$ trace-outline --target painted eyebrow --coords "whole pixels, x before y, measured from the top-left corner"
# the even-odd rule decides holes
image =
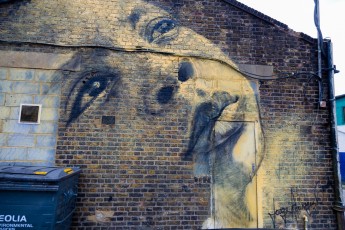
[[[144,9],[140,8],[137,8],[133,9],[131,13],[127,18],[129,21],[133,29],[136,29],[137,24],[142,16],[145,12]]]

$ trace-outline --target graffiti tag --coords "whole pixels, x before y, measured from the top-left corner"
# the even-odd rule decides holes
[[[293,220],[297,221],[300,216],[302,211],[303,211],[310,216],[313,213],[311,212],[316,210],[319,203],[318,193],[317,186],[318,188],[318,183],[317,183],[314,189],[313,195],[313,199],[310,201],[299,202],[298,199],[298,192],[297,188],[291,188],[290,191],[290,199],[291,205],[282,207],[278,209],[277,210],[274,206],[274,211],[267,214],[270,216],[274,229],[276,226],[276,218],[279,217],[283,219],[285,227],[289,220]],[[275,202],[273,198],[273,203]]]

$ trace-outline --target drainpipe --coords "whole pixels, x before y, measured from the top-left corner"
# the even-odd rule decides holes
[[[303,216],[304,220],[304,230],[308,230],[308,217],[305,215]]]
[[[325,106],[322,102],[322,80],[321,82],[322,76],[322,60],[321,56],[323,48],[322,45],[323,45],[323,41],[322,34],[320,26],[320,19],[319,2],[318,0],[314,0],[315,4],[314,15],[314,22],[317,30],[318,52],[318,74],[319,80],[318,78],[319,88],[319,105],[320,107],[324,107]]]
[[[340,170],[338,146],[336,115],[335,109],[336,109],[335,103],[334,84],[334,73],[336,70],[333,64],[333,51],[332,42],[329,40],[325,40],[327,47],[328,69],[327,67],[328,72],[329,94],[329,104],[331,128],[331,142],[333,163],[334,181],[335,181],[334,185],[335,193],[335,203],[333,208],[336,212],[338,227],[339,230],[345,230],[345,220],[344,215],[345,207],[343,204]]]

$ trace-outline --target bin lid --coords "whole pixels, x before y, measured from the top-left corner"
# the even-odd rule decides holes
[[[23,181],[42,181],[51,182],[63,180],[73,175],[78,174],[82,171],[79,168],[75,167],[70,168],[58,167],[35,166],[0,166],[0,180]]]

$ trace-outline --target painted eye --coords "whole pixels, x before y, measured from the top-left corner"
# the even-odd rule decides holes
[[[153,43],[159,44],[166,43],[174,39],[178,34],[178,27],[177,22],[173,20],[168,18],[164,18],[160,17],[161,18],[156,18],[150,21],[145,29],[145,38],[146,38],[148,42]]]
[[[82,91],[84,91],[85,93],[89,93],[87,94],[92,97],[96,97],[104,91],[108,85],[109,77],[103,76],[96,76],[87,81],[83,87]]]
[[[112,89],[119,78],[117,74],[104,72],[100,72],[98,73],[87,73],[76,82],[72,88],[70,93],[68,97],[67,103],[70,103],[72,95],[76,95],[72,105],[71,112],[67,124],[68,125],[80,116],[85,110],[91,106],[94,101],[98,98],[106,96],[108,92],[111,93]]]

